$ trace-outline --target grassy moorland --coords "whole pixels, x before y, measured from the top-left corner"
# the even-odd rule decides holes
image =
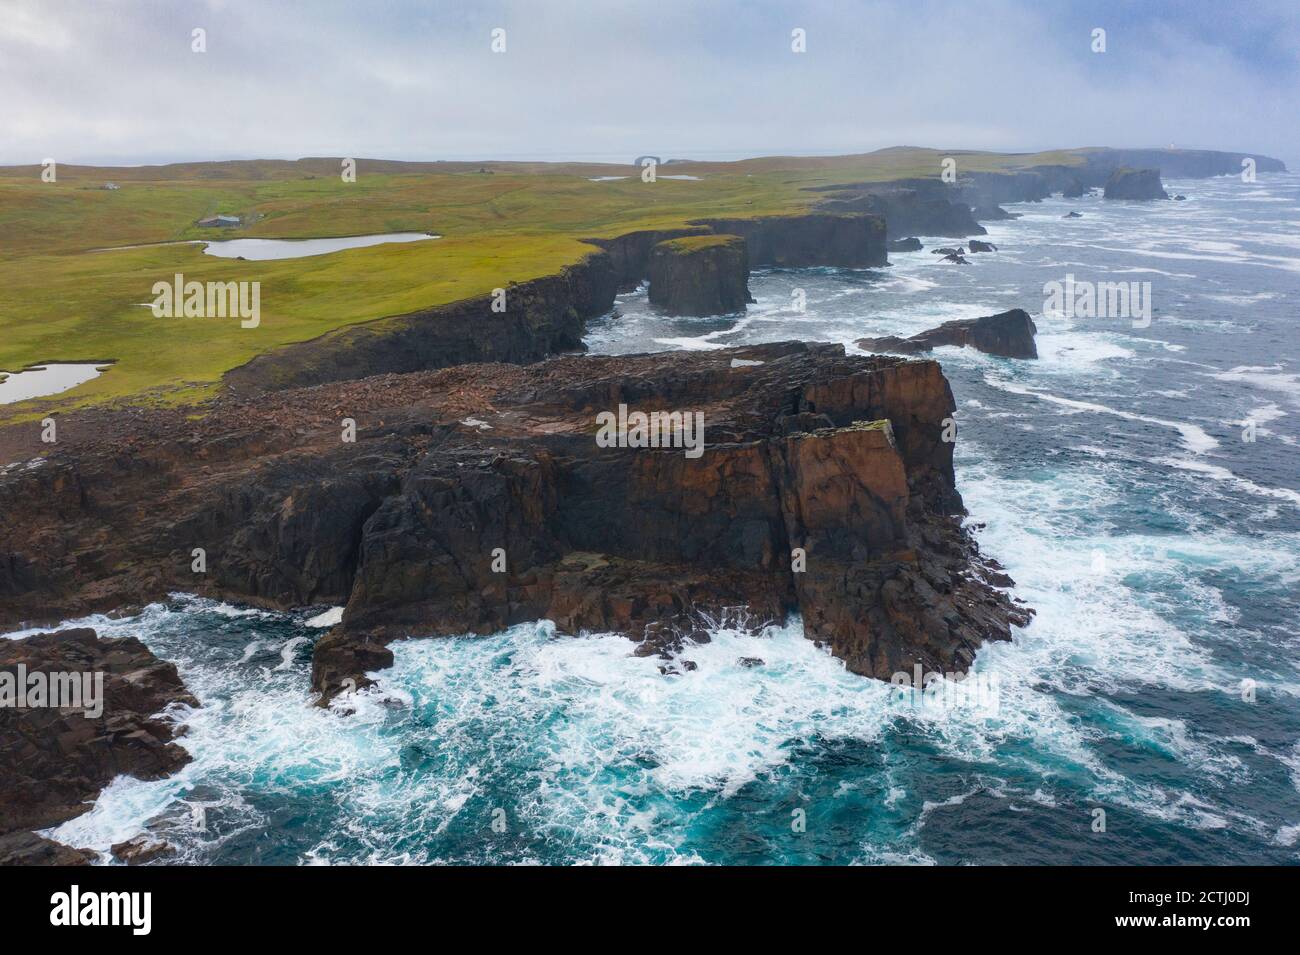
[[[800,212],[818,198],[807,186],[938,175],[942,158],[953,155],[961,172],[1079,161],[1072,153],[1005,155],[904,148],[851,157],[773,157],[733,163],[675,163],[660,167],[658,181],[645,184],[631,166],[523,163],[406,163],[360,160],[355,183],[341,181],[338,159],[206,163],[126,168],[58,167],[57,183],[42,182],[39,167],[0,168],[0,372],[48,361],[114,360],[108,373],[61,395],[0,407],[0,421],[119,399],[187,403],[213,394],[223,373],[278,345],[309,339],[338,327],[459,300],[557,271],[593,252],[581,238],[613,236],[636,229],[680,226],[691,218]],[[241,328],[237,319],[155,318],[149,308],[153,284],[179,273],[188,281],[260,281],[261,319],[258,328]],[[206,255],[199,244],[154,245],[205,238],[312,238],[402,231],[435,232],[442,239],[358,249],[299,259],[244,261]],[[196,220],[218,213],[241,214],[247,223],[236,229],[199,229]],[[629,178],[594,183],[589,177],[615,175]],[[698,181],[666,179],[665,175],[698,175]]]

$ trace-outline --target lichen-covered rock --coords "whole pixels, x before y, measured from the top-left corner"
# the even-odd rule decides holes
[[[869,351],[907,354],[923,352],[945,345],[968,346],[987,353],[1004,357],[1034,359],[1038,357],[1035,339],[1036,327],[1027,312],[1021,309],[1013,309],[1006,312],[974,319],[951,321],[908,338],[893,337],[865,338],[858,341],[858,346]]]
[[[1160,173],[1159,169],[1144,169],[1118,168],[1112,172],[1104,186],[1104,199],[1139,200],[1156,200],[1170,198],[1161,183]]]
[[[648,297],[651,305],[670,315],[705,316],[743,311],[753,299],[748,288],[749,266],[745,240],[738,236],[709,234],[672,239],[660,242],[651,249],[648,265],[649,288]]]

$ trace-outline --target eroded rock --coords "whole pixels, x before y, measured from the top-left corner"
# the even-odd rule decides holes
[[[153,780],[171,774],[189,761],[189,754],[175,742],[175,724],[160,715],[171,706],[198,706],[181,681],[174,665],[157,659],[140,641],[132,637],[102,639],[91,629],[74,629],[17,639],[0,639],[0,673],[102,674],[100,706],[58,709],[51,706],[0,707],[0,834],[10,834],[57,825],[88,810],[98,792],[120,774]],[[24,856],[29,863],[69,864],[77,851],[34,837],[17,836],[6,843],[3,851]]]
[[[927,669],[953,670],[985,639],[1006,639],[1025,613],[973,571],[981,561],[961,526],[950,444],[941,435],[955,403],[937,362],[845,355],[841,346],[790,342],[698,353],[555,359],[530,366],[475,365],[217,401],[200,418],[184,412],[86,412],[60,423],[61,444],[44,466],[0,475],[0,510],[0,619],[138,603],[178,590],[278,607],[342,602],[344,619],[315,645],[313,684],[328,699],[389,665],[394,638],[495,632],[513,624],[549,617],[561,632],[617,631],[660,653],[695,638],[702,613],[721,615],[746,607],[754,626],[800,612],[808,630],[858,673],[885,678],[920,661]],[[674,412],[703,416],[704,449],[597,444],[598,414]],[[356,443],[339,441],[344,416],[357,421]],[[191,552],[206,550],[206,574],[193,574]],[[60,548],[42,533],[57,513]]]
[[[653,247],[648,261],[649,286],[648,297],[650,304],[670,315],[702,316],[740,312],[753,300],[748,287],[749,266],[745,240],[739,236],[709,234],[662,241]]]
[[[1160,172],[1157,168],[1136,169],[1123,167],[1116,169],[1111,173],[1105,184],[1104,191],[1104,199],[1133,200],[1157,200],[1170,198],[1161,183]]]
[[[969,346],[990,354],[1014,358],[1038,358],[1035,337],[1036,327],[1027,312],[1021,309],[1015,309],[992,316],[947,322],[937,327],[907,338],[894,337],[866,338],[857,341],[858,346],[869,351],[909,354],[922,352],[946,345]]]

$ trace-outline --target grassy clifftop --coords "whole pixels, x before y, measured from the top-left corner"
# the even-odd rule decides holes
[[[773,157],[733,163],[675,163],[659,166],[657,182],[643,182],[638,167],[582,164],[502,163],[405,163],[360,159],[355,182],[342,182],[339,159],[205,163],[130,168],[58,167],[56,183],[42,182],[39,167],[0,168],[0,370],[14,371],[38,361],[115,360],[111,371],[63,395],[0,408],[0,418],[123,398],[184,403],[212,393],[224,373],[262,352],[348,325],[490,293],[492,289],[553,273],[593,252],[583,238],[612,237],[633,230],[679,228],[694,218],[799,213],[819,198],[807,188],[838,183],[938,176],[944,157],[956,158],[959,172],[1024,168],[1039,164],[1079,161],[1072,153],[1012,155],[903,148],[847,157]],[[153,317],[151,287],[180,273],[187,281],[260,282],[261,322],[255,329],[231,319]],[[207,256],[198,244],[155,245],[199,239],[328,237],[400,231],[435,232],[443,238],[278,261],[245,261]],[[247,224],[235,229],[199,229],[196,220],[218,213],[241,215]]]

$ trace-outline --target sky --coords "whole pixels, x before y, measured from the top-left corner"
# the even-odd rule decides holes
[[[212,159],[341,156],[405,159],[527,159],[631,162],[637,155],[720,160],[752,156],[846,154],[899,145],[1019,151],[1078,146],[1177,146],[1259,152],[1300,165],[1300,0],[1088,2],[1084,0],[847,0],[799,3],[762,0],[528,0],[471,3],[431,0],[0,0],[0,165],[40,163],[132,164]],[[791,50],[795,29],[804,30],[806,52]],[[504,30],[505,52],[493,52],[493,30]],[[1105,52],[1092,51],[1097,28],[1105,30]],[[195,29],[205,30],[205,52],[193,50]]]

